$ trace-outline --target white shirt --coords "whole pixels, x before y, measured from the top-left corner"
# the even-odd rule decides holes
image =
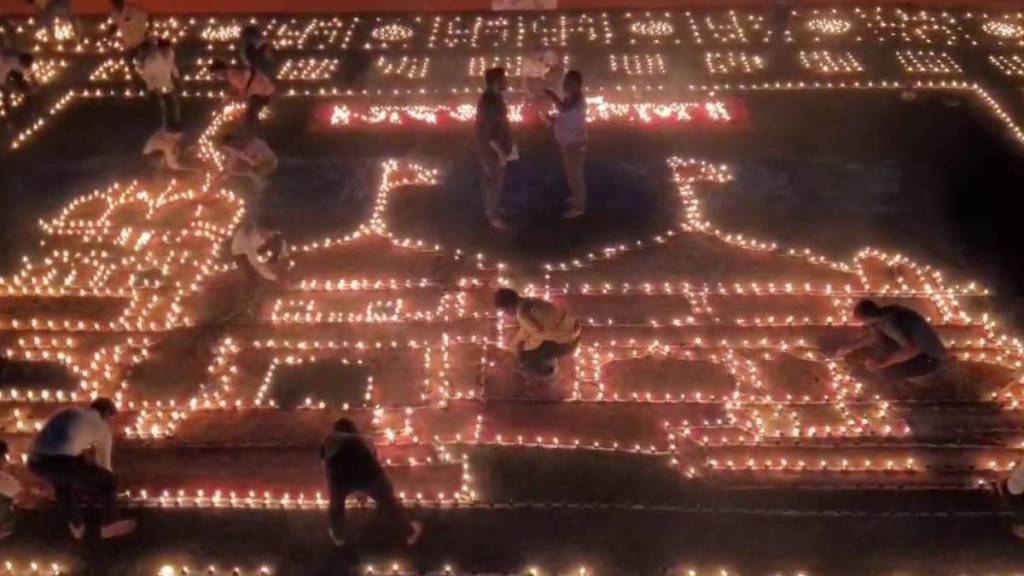
[[[558,115],[554,120],[554,134],[557,141],[561,146],[584,144],[587,138],[586,131],[586,101],[585,97],[581,95],[575,106],[567,110],[560,111]]]
[[[96,464],[111,471],[112,433],[107,423],[98,412],[90,408],[78,408],[72,407],[60,411],[50,417],[32,443],[30,455],[61,456],[79,456],[91,448],[95,448]]]
[[[233,256],[245,256],[250,265],[265,279],[271,281],[276,281],[278,277],[277,273],[260,258],[259,251],[272,234],[255,226],[247,226],[243,224],[237,230],[232,240],[231,251]],[[287,248],[285,247],[278,258],[285,258],[287,254]]]
[[[522,76],[529,78],[544,78],[550,70],[558,64],[558,56],[551,50],[541,50],[526,57],[523,62],[522,67]]]
[[[171,49],[165,54],[163,50],[158,49],[146,57],[139,69],[139,73],[149,90],[162,94],[170,94],[175,88],[174,81],[179,75],[175,62],[175,54]]]

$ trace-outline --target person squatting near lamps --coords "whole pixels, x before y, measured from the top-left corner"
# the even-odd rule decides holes
[[[332,429],[321,444],[320,457],[325,469],[329,493],[329,536],[338,547],[345,544],[345,504],[348,496],[355,492],[365,493],[376,502],[378,512],[386,517],[388,521],[399,528],[407,544],[411,546],[417,542],[423,531],[422,522],[410,520],[396,495],[392,484],[380,463],[372,440],[360,434],[353,421],[343,417],[336,421]]]
[[[558,373],[558,359],[573,354],[578,346],[582,330],[582,323],[563,306],[538,298],[521,297],[515,290],[503,288],[496,291],[494,297],[495,306],[500,312],[516,316],[518,323],[518,330],[508,346],[515,356],[518,372],[528,379],[550,380]]]
[[[235,299],[235,306],[225,321],[244,316],[253,316],[257,312],[254,308],[261,289],[269,283],[277,282],[287,266],[288,258],[288,248],[282,234],[276,230],[272,230],[268,221],[264,218],[247,217],[239,226],[231,241],[231,254],[244,276],[239,298]]]
[[[566,180],[570,191],[569,205],[563,214],[564,219],[573,219],[584,215],[586,207],[586,195],[585,165],[587,140],[586,121],[586,99],[582,90],[582,74],[575,70],[569,70],[563,80],[563,90],[564,96],[560,98],[553,90],[546,90],[545,94],[557,108],[558,113],[550,117],[552,123],[555,138],[560,148]]]
[[[210,64],[209,71],[213,77],[222,79],[227,82],[232,96],[246,100],[246,110],[243,125],[249,135],[257,135],[259,124],[259,117],[264,108],[268,105],[275,91],[274,83],[266,74],[254,68],[239,66],[230,66],[222,60],[215,60]]]
[[[838,356],[846,356],[858,350],[868,349],[869,356],[865,361],[865,367],[884,380],[893,384],[908,381],[913,384],[923,383],[952,362],[939,336],[925,318],[915,311],[900,305],[880,306],[870,299],[858,301],[854,309],[854,317],[865,325],[864,333],[860,338],[836,351]]]
[[[517,159],[518,153],[512,142],[507,108],[503,95],[507,88],[507,80],[504,68],[490,68],[485,73],[485,89],[478,102],[475,121],[475,147],[482,174],[483,191],[486,216],[492,227],[502,230],[509,230],[509,225],[503,217],[501,207],[506,168],[509,161]]]
[[[116,479],[111,467],[112,436],[110,422],[117,412],[116,404],[106,398],[97,398],[87,407],[72,407],[64,409],[50,416],[32,442],[28,459],[28,468],[32,473],[48,482],[54,490],[58,506],[69,524],[70,530],[75,539],[83,539],[85,532],[85,520],[77,499],[78,492],[87,492],[99,499],[101,519],[100,536],[105,539],[128,535],[136,529],[135,519],[118,519]],[[90,450],[95,451],[91,462],[85,454]]]

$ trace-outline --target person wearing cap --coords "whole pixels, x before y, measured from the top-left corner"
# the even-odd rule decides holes
[[[402,505],[395,494],[393,486],[380,463],[372,441],[361,434],[352,419],[342,417],[336,421],[332,429],[321,443],[320,457],[325,469],[329,491],[329,536],[336,545],[341,546],[345,544],[344,535],[345,505],[348,496],[355,492],[365,493],[376,502],[377,510],[402,530],[407,544],[411,546],[417,542],[423,531],[422,523],[408,518]]]
[[[71,533],[77,539],[83,538],[85,531],[83,512],[76,500],[76,492],[86,492],[98,497],[101,511],[101,537],[105,539],[128,535],[136,529],[135,519],[118,519],[116,479],[111,467],[112,436],[110,422],[117,412],[116,405],[108,398],[97,398],[87,407],[69,407],[50,416],[32,442],[28,459],[28,468],[32,473],[48,482],[54,491],[58,505],[68,522]],[[92,459],[86,455],[93,450]]]

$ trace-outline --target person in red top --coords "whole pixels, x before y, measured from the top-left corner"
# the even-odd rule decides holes
[[[254,134],[259,124],[259,116],[263,109],[268,105],[275,90],[273,82],[266,74],[254,68],[240,67],[232,67],[222,60],[215,60],[210,66],[209,71],[213,77],[225,80],[228,84],[234,96],[245,99],[247,103],[244,125],[250,134]]]

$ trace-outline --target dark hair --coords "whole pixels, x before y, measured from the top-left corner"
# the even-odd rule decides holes
[[[105,397],[98,397],[90,403],[90,408],[98,412],[102,417],[107,418],[115,416],[118,411],[117,407],[113,401]]]
[[[156,40],[157,47],[163,49],[170,48],[172,44],[169,39],[161,37]]]
[[[572,80],[582,85],[583,81],[582,74],[577,70],[569,70],[565,75],[565,80]]]
[[[261,32],[257,26],[251,24],[244,27],[241,32],[240,37],[245,40],[249,41],[257,39],[261,37]]]
[[[228,68],[228,64],[224,60],[216,59],[211,62],[208,68],[209,72],[215,72],[226,71]]]
[[[336,432],[352,434],[358,434],[359,432],[354,422],[349,417],[341,417],[333,424],[333,430]]]
[[[6,458],[9,452],[9,448],[7,442],[0,439],[0,461]]]
[[[34,57],[31,53],[22,53],[17,56],[17,60],[22,66],[27,67],[31,67],[34,61]]]
[[[508,310],[517,306],[520,301],[520,296],[516,291],[508,288],[501,288],[494,293],[494,301],[496,308],[503,310]]]
[[[504,78],[506,74],[505,68],[501,67],[497,67],[493,68],[490,68],[485,71],[484,77],[486,85],[490,87],[494,84],[499,80]]]
[[[854,315],[858,318],[871,318],[881,315],[882,309],[875,302],[869,299],[862,299],[854,306]]]

